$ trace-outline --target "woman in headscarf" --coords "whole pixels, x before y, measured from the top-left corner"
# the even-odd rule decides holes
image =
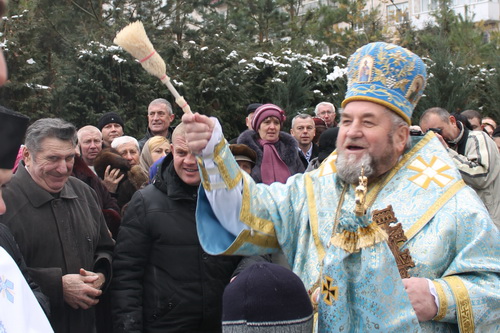
[[[284,111],[274,104],[264,104],[257,109],[252,120],[252,126],[253,130],[248,130],[242,133],[238,138],[237,142],[240,144],[245,144],[255,151],[257,154],[256,164],[252,170],[251,176],[256,182],[261,183],[270,184],[277,181],[283,183],[293,174],[304,172],[304,167],[300,159],[298,152],[298,146],[297,142],[290,134],[280,131],[286,118]]]
[[[150,173],[150,168],[155,162],[161,158],[166,156],[170,151],[170,144],[169,140],[162,136],[154,136],[149,139],[145,143],[140,156],[140,166],[148,176]]]

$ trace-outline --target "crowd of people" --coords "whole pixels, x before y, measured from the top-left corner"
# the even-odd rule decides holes
[[[471,109],[455,115],[437,106],[421,115],[418,127],[411,126],[413,111],[425,89],[426,67],[418,56],[399,46],[379,42],[366,45],[351,55],[348,66],[349,88],[339,111],[327,101],[315,105],[314,114],[298,113],[271,103],[251,103],[246,109],[246,130],[228,143],[218,119],[186,113],[176,127],[171,103],[161,97],[150,102],[147,109],[148,131],[140,140],[126,134],[126,121],[116,112],[104,113],[95,125],[89,124],[78,129],[64,119],[42,118],[28,126],[29,118],[4,108],[0,108],[0,261],[0,331],[25,332],[287,332],[397,332],[500,331],[500,289],[500,130],[495,121]],[[283,131],[289,115],[290,133]]]

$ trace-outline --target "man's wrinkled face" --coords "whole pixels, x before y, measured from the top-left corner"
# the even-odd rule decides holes
[[[314,120],[311,118],[301,119],[303,118],[296,118],[294,121],[294,125],[292,129],[291,128],[291,133],[297,141],[301,146],[308,146],[312,141],[316,133]]]
[[[244,171],[249,174],[251,174],[252,168],[253,168],[253,164],[251,162],[244,160],[237,160],[237,162],[240,168]]]
[[[420,122],[420,127],[425,134],[430,128],[437,129],[441,130],[440,136],[441,135],[445,141],[450,142],[457,138],[460,132],[456,124],[456,119],[451,115],[448,122],[444,121],[439,115],[430,113],[426,115]]]
[[[361,171],[361,166],[365,167],[365,175],[369,178],[378,177],[391,169],[397,162],[405,147],[409,132],[408,127],[401,126],[394,129],[388,110],[383,106],[371,102],[355,101],[347,104],[342,114],[337,142],[337,171],[340,178],[349,183],[356,184]]]
[[[123,136],[124,132],[123,129],[121,125],[117,123],[109,123],[102,128],[102,138],[105,143],[109,146],[110,146],[112,142],[115,138]]]
[[[255,112],[250,112],[252,113],[249,113],[245,120],[246,121],[246,125],[249,130],[252,130],[253,128],[251,124],[254,116]]]
[[[135,143],[136,142],[128,142],[118,146],[116,149],[120,155],[128,161],[131,166],[138,165],[139,163],[140,156],[139,149]]]
[[[65,141],[54,138],[44,138],[41,143],[41,151],[33,153],[24,146],[23,157],[26,167],[32,178],[41,188],[51,193],[59,193],[63,188],[71,174],[74,162],[75,152],[75,147],[71,141]]]
[[[197,164],[195,155],[190,152],[185,139],[182,135],[178,135],[173,139],[173,143],[171,149],[173,156],[174,169],[181,180],[188,185],[195,186],[199,185],[201,180]]]
[[[154,135],[165,135],[168,131],[168,129],[175,116],[174,114],[170,114],[166,104],[159,103],[155,103],[157,104],[150,105],[148,109],[148,124],[149,128]]]
[[[335,118],[335,113],[330,106],[326,105],[321,105],[318,107],[318,111],[317,116],[324,120],[327,125],[327,127],[331,127],[333,125]]]
[[[87,165],[92,166],[94,161],[98,154],[102,149],[102,143],[101,132],[97,131],[93,131],[89,132],[85,132],[80,135],[80,139],[79,144],[81,151],[81,156],[84,160]]]

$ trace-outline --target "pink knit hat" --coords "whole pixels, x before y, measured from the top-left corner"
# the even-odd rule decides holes
[[[258,130],[261,123],[268,117],[273,116],[279,119],[281,127],[286,119],[285,112],[279,107],[273,104],[265,104],[256,109],[254,116],[252,120],[252,128],[256,131]]]

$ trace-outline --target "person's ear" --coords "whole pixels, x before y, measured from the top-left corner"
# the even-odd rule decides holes
[[[401,154],[403,153],[406,147],[407,142],[409,139],[409,127],[407,126],[399,126],[393,134],[393,139],[394,145],[396,150]]]
[[[23,160],[27,168],[30,164],[31,166],[33,156],[32,155],[29,151],[26,146],[23,146],[22,154]]]
[[[456,125],[457,120],[456,119],[454,116],[450,115],[449,117],[449,121],[452,125]]]

